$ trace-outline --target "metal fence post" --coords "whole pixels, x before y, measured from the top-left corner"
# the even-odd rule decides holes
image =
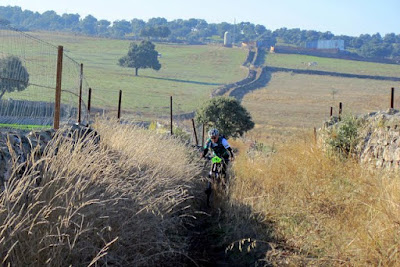
[[[342,102],[340,102],[339,105],[339,120],[341,120],[342,110]]]
[[[89,115],[90,115],[91,105],[91,100],[92,90],[93,89],[89,88],[88,95],[88,103],[87,107]]]
[[[121,108],[122,94],[122,90],[120,90],[119,93],[119,97],[118,108],[118,112],[117,117],[119,121],[121,114]]]
[[[394,87],[392,87],[391,90],[391,103],[390,106],[392,110],[394,107]]]

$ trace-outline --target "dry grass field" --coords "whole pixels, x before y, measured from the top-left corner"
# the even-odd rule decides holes
[[[385,110],[390,107],[390,97],[391,87],[396,87],[396,82],[361,79],[343,78],[327,76],[307,75],[278,72],[272,74],[271,80],[266,87],[255,91],[245,96],[242,103],[250,112],[256,124],[256,128],[248,135],[256,139],[270,139],[273,137],[288,136],[298,131],[298,129],[310,129],[321,127],[323,121],[329,118],[330,112],[330,107],[333,107],[334,116],[338,114],[339,101],[343,103],[343,113],[360,114],[380,110]],[[395,105],[400,108],[400,97],[398,93],[395,99]]]
[[[264,260],[273,266],[398,266],[400,258],[398,231],[399,227],[398,220],[399,216],[400,182],[398,174],[368,171],[353,160],[344,160],[333,155],[329,156],[319,147],[314,142],[311,134],[300,134],[279,148],[276,154],[257,153],[250,155],[242,152],[234,164],[236,179],[232,184],[230,194],[230,207],[246,207],[252,211],[243,215],[243,208],[230,211],[230,223],[236,226],[236,235],[245,239],[250,238],[250,242],[244,242],[242,246],[245,252],[247,248],[264,251]],[[244,224],[245,218],[252,218],[253,224]],[[245,146],[239,142],[235,145],[245,150]]]
[[[185,261],[189,244],[184,223],[194,213],[189,207],[193,194],[195,177],[199,174],[199,167],[191,163],[187,148],[178,140],[143,129],[125,125],[110,121],[103,121],[94,125],[101,137],[99,145],[88,139],[71,140],[62,136],[62,130],[46,149],[41,159],[35,159],[34,154],[28,156],[28,169],[23,170],[23,164],[14,166],[12,176],[4,191],[0,192],[0,261],[2,266],[157,266],[165,262],[173,264]]]
[[[231,210],[227,220],[235,225],[236,232],[232,236],[232,241],[241,237],[241,250],[254,250],[253,254],[263,258],[257,263],[262,264],[267,263],[273,266],[398,266],[400,261],[399,240],[399,216],[400,182],[398,173],[390,173],[378,170],[370,171],[355,160],[328,153],[314,142],[313,127],[320,128],[325,120],[329,119],[330,107],[334,107],[334,115],[338,115],[338,104],[342,101],[344,114],[362,114],[390,108],[390,87],[398,87],[398,83],[394,82],[307,75],[278,72],[273,74],[270,81],[266,87],[246,95],[242,103],[250,112],[256,124],[256,128],[246,134],[246,138],[230,142],[240,151],[233,167],[236,179],[231,183],[229,205]],[[400,108],[400,98],[397,92],[395,99],[395,108]],[[254,147],[254,141],[258,142],[258,147]]]

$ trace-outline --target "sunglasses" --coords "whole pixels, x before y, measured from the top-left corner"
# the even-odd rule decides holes
[[[217,136],[211,136],[211,139],[217,139]]]

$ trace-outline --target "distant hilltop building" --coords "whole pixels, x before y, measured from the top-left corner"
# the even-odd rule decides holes
[[[227,47],[232,47],[232,38],[231,33],[227,31],[226,33],[225,31],[224,38],[224,46]]]
[[[307,42],[305,47],[307,48],[316,49],[337,49],[341,51],[344,51],[344,40],[319,40],[317,41]]]
[[[243,47],[256,48],[263,48],[268,47],[268,43],[265,41],[250,41],[248,42],[242,42],[241,46]]]

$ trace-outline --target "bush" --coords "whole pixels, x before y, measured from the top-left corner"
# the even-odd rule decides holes
[[[209,127],[215,127],[228,138],[229,137],[235,137],[242,136],[246,132],[250,130],[254,127],[254,123],[248,111],[235,99],[231,97],[216,97],[203,104],[203,106],[197,111],[196,116],[196,121],[205,124]]]
[[[351,154],[354,154],[356,146],[359,140],[359,132],[358,130],[361,124],[359,120],[354,116],[349,115],[344,117],[340,122],[330,128],[329,132],[329,136],[327,142],[330,147],[336,151],[337,151],[343,155],[348,156]]]

